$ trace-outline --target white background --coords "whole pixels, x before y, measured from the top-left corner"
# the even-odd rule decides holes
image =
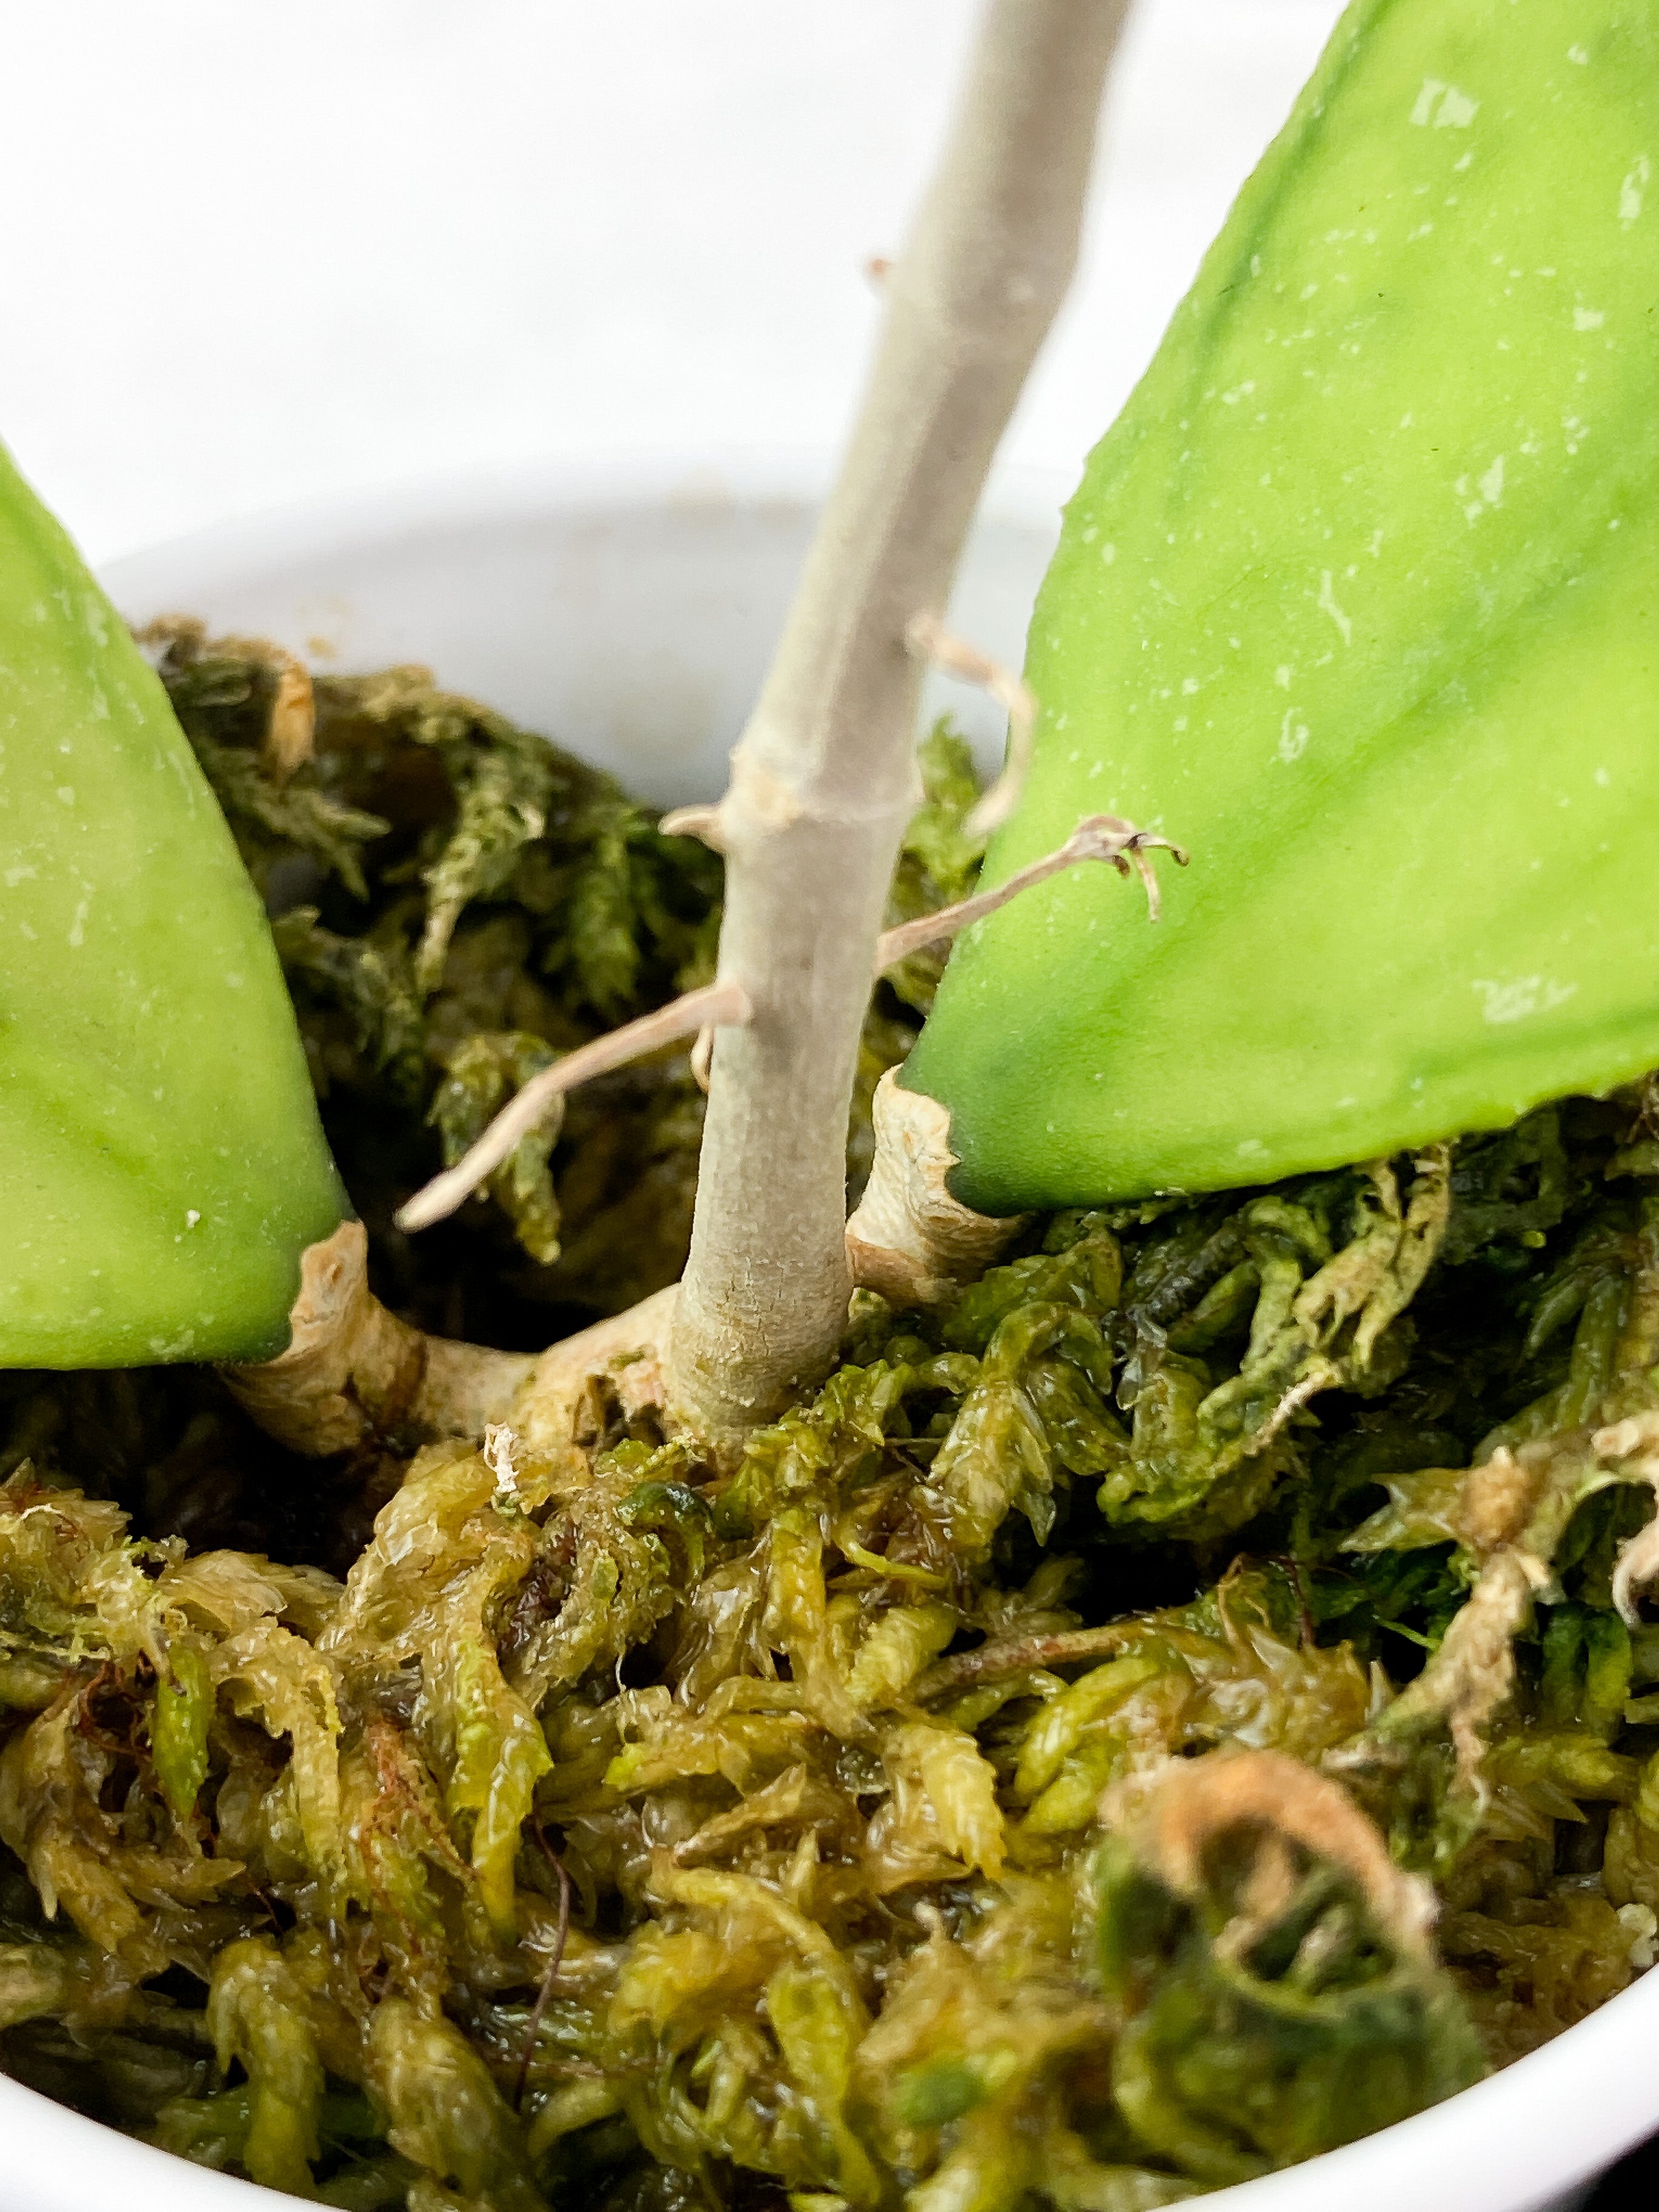
[[[623,449],[831,446],[851,407],[877,312],[861,265],[897,243],[939,132],[976,7],[968,0],[8,0],[0,39],[7,106],[0,152],[0,434],[94,559],[260,507],[523,458]],[[1079,288],[1011,431],[1006,458],[1070,477],[1126,393],[1239,182],[1283,116],[1338,12],[1336,0],[1139,0],[1109,103],[1105,153]]]

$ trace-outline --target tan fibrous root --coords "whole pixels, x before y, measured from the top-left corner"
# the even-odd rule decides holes
[[[367,1235],[361,1223],[349,1220],[302,1256],[301,1288],[291,1312],[289,1346],[270,1362],[225,1366],[221,1370],[232,1393],[265,1431],[303,1456],[330,1456],[385,1443],[408,1446],[453,1436],[477,1437],[489,1423],[506,1419],[519,1389],[537,1364],[533,1358],[428,1336],[389,1312],[369,1290],[367,1271]]]

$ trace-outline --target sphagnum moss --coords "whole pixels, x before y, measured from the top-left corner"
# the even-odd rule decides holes
[[[861,1293],[839,1369],[720,1474],[596,1382],[571,1451],[539,1457],[511,1435],[319,1467],[282,1454],[202,1371],[7,1377],[0,1524],[1,2053],[12,2073],[184,2154],[346,2208],[746,2205],[782,2191],[798,2204],[1134,2212],[1311,2154],[1430,2102],[1578,2019],[1648,1962],[1659,1897],[1659,1633],[1613,1603],[1620,1551],[1648,1519],[1659,1310],[1659,1141],[1645,1091],[1546,1109],[1502,1134],[1255,1191],[1049,1216],[949,1305],[902,1314]],[[161,666],[275,920],[330,1140],[371,1226],[382,1294],[428,1326],[530,1344],[672,1279],[683,1253],[701,1100],[678,1055],[572,1099],[566,1121],[418,1253],[388,1228],[394,1205],[540,1061],[709,972],[719,866],[593,772],[410,672],[318,683],[316,760],[283,781],[266,738],[280,670],[180,631]],[[931,799],[907,840],[891,918],[927,912],[972,884],[966,753],[942,731],[924,754]],[[866,1088],[908,1046],[934,973],[912,962],[879,993],[866,1036]]]

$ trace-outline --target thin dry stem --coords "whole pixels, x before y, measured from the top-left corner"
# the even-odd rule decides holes
[[[714,1048],[692,1246],[669,1346],[670,1403],[680,1418],[724,1451],[832,1359],[844,1322],[851,1282],[844,1246],[844,1145],[861,1025],[885,898],[901,837],[919,797],[912,740],[921,672],[904,641],[915,616],[944,605],[994,448],[1072,275],[1103,76],[1124,15],[1123,0],[991,0],[957,127],[911,240],[887,280],[884,336],[850,450],[822,520],[770,672],[738,749],[718,828],[730,861],[720,965],[745,985],[756,1013],[747,1029],[723,1029]]]
[[[520,1140],[544,1119],[555,1102],[572,1089],[707,1027],[743,1024],[750,1018],[749,1002],[741,985],[729,977],[689,994],[565,1056],[526,1084],[457,1164],[434,1178],[404,1204],[394,1218],[404,1231],[419,1231],[447,1217],[508,1158]]]
[[[975,1648],[936,1662],[909,1686],[906,1697],[921,1705],[984,1680],[1116,1655],[1133,1632],[1132,1623],[1121,1621],[1089,1628],[1039,1632],[1018,1632],[999,1638],[992,1637]]]
[[[1168,850],[1182,867],[1189,864],[1187,851],[1165,838],[1139,830],[1120,817],[1104,814],[1085,817],[1062,846],[1018,870],[999,885],[885,932],[878,941],[874,969],[878,975],[923,947],[951,939],[1039,882],[1086,860],[1107,862],[1127,878],[1133,866],[1141,875],[1152,922],[1160,919],[1161,904],[1157,880],[1145,858],[1149,848]]]
[[[1007,757],[1002,772],[981,796],[963,824],[967,836],[979,842],[987,839],[1011,814],[1024,783],[1031,757],[1038,702],[1022,677],[947,629],[938,615],[926,611],[914,617],[907,628],[906,642],[911,650],[943,672],[981,688],[1007,712],[1010,724]]]

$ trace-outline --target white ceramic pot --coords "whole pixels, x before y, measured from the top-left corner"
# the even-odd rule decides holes
[[[105,580],[129,618],[194,611],[222,629],[267,635],[321,663],[350,670],[420,659],[451,686],[471,692],[605,765],[659,805],[719,796],[728,750],[756,689],[806,542],[821,468],[799,460],[712,458],[562,465],[284,514],[202,534],[113,565]],[[1659,1972],[1551,2045],[1442,2106],[1316,2161],[1206,2199],[1227,2212],[1525,2212],[1570,2199],[1602,2166],[1659,2124]],[[0,2078],[0,2212],[222,2212],[286,2201],[137,2144]],[[960,631],[1017,664],[1032,596],[1054,538],[1060,487],[1011,478],[994,490],[970,550],[953,614]],[[939,692],[992,757],[1001,737],[995,718],[975,695],[953,685]]]

